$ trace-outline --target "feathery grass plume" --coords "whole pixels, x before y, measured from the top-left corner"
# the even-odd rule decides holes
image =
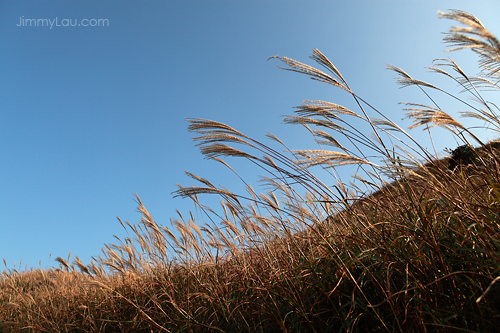
[[[78,256],[76,256],[74,260],[74,262],[80,270],[81,272],[86,274],[91,275],[91,274],[88,268],[83,264]]]
[[[276,58],[287,64],[291,68],[285,68],[278,66],[279,68],[283,69],[308,75],[314,80],[327,83],[336,86],[345,90],[350,91],[346,84],[345,80],[337,69],[318,49],[314,49],[313,54],[311,58],[320,64],[326,69],[332,73],[333,77],[328,74],[317,69],[313,67],[302,63],[292,59],[286,57],[272,56],[267,60]]]
[[[324,164],[329,166],[332,165],[337,165],[339,166],[347,164],[365,164],[376,165],[368,161],[351,155],[343,153],[331,151],[319,150],[294,150],[303,158],[297,163],[307,167]]]
[[[474,16],[466,12],[459,10],[452,10],[449,13],[439,12],[440,17],[457,21],[467,26],[465,27],[458,27],[454,26],[446,35],[444,41],[449,44],[451,48],[446,51],[454,51],[464,49],[470,49],[479,55],[479,64],[483,71],[482,73],[486,78],[490,78],[494,80],[500,79],[500,42],[491,32],[487,30],[481,22]]]
[[[459,133],[452,128],[453,127],[457,128],[461,130],[465,129],[460,123],[455,120],[447,113],[436,108],[420,104],[412,103],[405,103],[404,105],[415,106],[418,108],[413,107],[411,108],[404,108],[405,111],[408,118],[412,118],[414,122],[414,125],[410,126],[410,129],[427,124],[432,124],[430,127],[440,126],[449,130],[456,135]]]
[[[393,71],[400,75],[396,82],[403,88],[403,87],[414,86],[412,85],[418,86],[425,87],[433,89],[440,90],[440,89],[433,85],[424,81],[419,80],[413,78],[403,70],[393,65],[389,64],[387,66],[388,69]]]

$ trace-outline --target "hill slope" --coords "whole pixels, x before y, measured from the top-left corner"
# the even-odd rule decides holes
[[[287,58],[278,58],[292,70],[333,85],[352,95],[362,109],[357,113],[333,103],[319,101],[307,102],[284,122],[305,125],[321,145],[334,146],[337,150],[288,150],[289,156],[248,137],[227,125],[210,120],[190,119],[189,129],[197,134],[202,153],[232,169],[220,156],[243,157],[262,166],[270,175],[265,180],[272,190],[258,194],[249,185],[247,195],[239,195],[190,174],[201,186],[181,187],[175,194],[193,199],[203,216],[214,223],[196,224],[194,215],[171,220],[178,235],[155,221],[137,196],[142,221],[136,225],[119,221],[133,235],[103,248],[103,254],[86,267],[77,257],[70,265],[70,259],[57,258],[61,268],[23,272],[7,268],[0,277],[0,330],[7,332],[235,332],[330,332],[416,332],[495,331],[500,323],[500,182],[500,158],[498,141],[483,145],[473,133],[438,108],[414,104],[408,110],[416,125],[444,126],[468,145],[453,151],[452,157],[435,161],[424,149],[406,147],[426,162],[421,164],[414,155],[393,147],[383,140],[390,130],[412,140],[402,129],[388,119],[373,120],[365,112],[366,103],[351,90],[333,64],[317,49],[311,57],[326,69],[328,73]],[[472,15],[457,10],[441,16],[466,24],[467,28],[454,28],[445,39],[456,46],[469,48],[479,54],[486,77],[469,79],[451,59],[444,62],[460,75],[455,77],[441,69],[432,68],[464,86],[481,104],[467,115],[484,120],[490,128],[500,128],[495,105],[482,99],[475,86],[485,85],[498,89],[500,44]],[[354,196],[347,186],[339,181],[333,190],[309,172],[308,167],[318,165],[330,168],[354,163],[368,176],[360,181],[376,191],[367,197]],[[367,160],[357,145],[349,150],[323,129],[341,135],[380,154],[383,165]],[[431,84],[414,79],[399,68],[391,67],[400,77],[400,84],[436,90]],[[221,196],[221,212],[201,204],[197,196],[208,193]],[[371,126],[373,136],[355,131],[342,117],[361,119]],[[377,187],[388,174],[394,182]],[[260,155],[235,148],[228,144],[237,144]],[[470,141],[476,142],[479,148],[471,149]]]

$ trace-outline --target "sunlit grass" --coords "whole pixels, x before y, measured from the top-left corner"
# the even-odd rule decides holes
[[[479,56],[482,71],[478,77],[469,77],[450,59],[438,60],[431,69],[460,85],[473,101],[412,77],[401,69],[389,66],[398,76],[398,84],[420,88],[431,104],[407,103],[406,113],[415,126],[444,127],[453,133],[462,146],[450,151],[451,158],[436,159],[404,130],[355,93],[332,63],[317,49],[311,57],[321,69],[285,57],[276,57],[288,69],[339,88],[354,98],[358,111],[325,101],[305,101],[284,123],[305,126],[319,145],[311,150],[293,150],[269,133],[270,145],[257,141],[227,125],[206,119],[189,119],[189,130],[193,132],[202,154],[223,164],[223,172],[236,172],[222,157],[241,157],[261,167],[266,191],[261,194],[243,180],[247,193],[234,193],[229,189],[216,186],[206,179],[187,173],[200,185],[180,188],[174,195],[192,199],[204,221],[197,221],[194,214],[172,218],[172,228],[156,223],[137,195],[138,208],[143,217],[139,224],[119,221],[132,236],[105,247],[101,256],[85,266],[80,260],[57,258],[60,269],[21,271],[6,268],[0,278],[0,331],[65,332],[193,332],[208,331],[237,332],[412,331],[493,332],[500,323],[500,223],[500,143],[483,143],[474,132],[442,110],[431,97],[430,92],[442,93],[464,104],[469,109],[462,116],[482,119],[485,127],[496,133],[500,128],[497,105],[482,99],[481,89],[499,90],[500,44],[475,17],[458,10],[441,16],[461,22],[465,27],[454,27],[444,40],[454,48],[468,48]],[[321,167],[328,171],[345,165],[357,167],[357,185],[339,180],[318,179],[313,169]],[[221,207],[205,207],[199,197],[206,194],[220,196]],[[365,122],[373,132],[368,134],[352,125],[352,119]]]

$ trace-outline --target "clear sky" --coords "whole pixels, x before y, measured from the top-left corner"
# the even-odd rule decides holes
[[[500,1],[373,0],[357,1],[284,1],[223,1],[219,0],[185,1],[98,1],[2,0],[0,6],[0,258],[5,258],[10,269],[21,260],[30,267],[57,265],[53,260],[56,256],[66,257],[70,251],[84,261],[101,253],[102,246],[126,235],[115,216],[135,224],[141,220],[132,193],[137,192],[154,218],[167,226],[176,209],[186,214],[193,207],[188,200],[171,199],[177,183],[188,185],[194,183],[182,173],[188,171],[230,188],[235,180],[216,162],[204,160],[187,131],[186,117],[208,118],[224,122],[257,139],[264,140],[267,131],[276,135],[293,148],[306,148],[311,141],[306,130],[281,123],[281,115],[288,114],[305,99],[322,99],[342,104],[348,100],[342,91],[276,67],[279,62],[266,59],[276,54],[312,64],[309,56],[316,47],[330,58],[357,93],[396,121],[404,117],[400,101],[427,102],[416,89],[399,89],[395,84],[395,74],[385,69],[387,63],[399,66],[415,77],[435,82],[440,78],[424,71],[435,58],[451,56],[466,68],[476,60],[470,52],[445,54],[441,32],[447,31],[454,22],[438,18],[437,11],[455,8],[475,14],[495,35],[500,36]],[[455,143],[449,134],[438,132],[437,148],[454,147]],[[26,19],[59,20],[52,26],[27,26]],[[237,166],[244,176],[252,177],[245,161],[227,161]],[[92,19],[105,19],[105,26],[82,26],[96,24]],[[64,27],[64,18],[80,26]],[[411,133],[425,140],[422,132],[418,129]]]

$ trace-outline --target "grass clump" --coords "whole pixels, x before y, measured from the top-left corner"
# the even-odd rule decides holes
[[[269,190],[259,194],[247,183],[245,196],[214,185],[209,180],[187,173],[201,185],[180,188],[174,195],[192,199],[206,222],[196,222],[193,214],[172,219],[172,229],[157,223],[137,196],[142,221],[136,225],[120,221],[134,235],[104,248],[102,255],[86,266],[77,257],[71,265],[68,259],[57,258],[60,269],[3,272],[0,281],[0,330],[8,332],[203,332],[208,331],[283,332],[380,332],[486,332],[495,330],[500,323],[500,148],[497,142],[484,143],[471,131],[444,111],[430,96],[431,91],[443,93],[463,103],[469,110],[462,115],[481,119],[490,130],[499,132],[498,106],[483,99],[481,89],[499,89],[500,43],[475,17],[465,12],[455,10],[440,16],[461,22],[466,27],[454,27],[444,38],[454,50],[467,48],[477,54],[482,71],[478,77],[468,77],[452,59],[439,59],[429,70],[449,77],[474,98],[476,106],[432,84],[414,78],[399,68],[391,66],[402,86],[416,86],[429,98],[431,106],[407,102],[407,116],[414,120],[414,126],[444,127],[453,133],[462,145],[451,152],[451,157],[439,159],[425,149],[404,130],[352,91],[337,68],[317,49],[310,57],[324,69],[319,69],[285,57],[276,57],[290,70],[332,85],[351,95],[359,109],[357,113],[341,105],[324,101],[305,101],[284,123],[302,125],[312,134],[319,148],[312,150],[291,150],[270,133],[268,137],[285,148],[285,153],[251,138],[229,126],[212,120],[189,119],[189,129],[204,155],[235,172],[221,157],[243,157],[263,168],[266,174],[262,179]],[[319,166],[336,176],[335,169],[347,164],[355,165],[359,171],[356,177],[359,185],[347,184],[338,179],[335,186],[329,187],[312,173],[312,167]],[[201,194],[216,194],[222,199],[220,209],[203,205],[197,197]],[[371,136],[357,126],[361,123],[372,131]]]

